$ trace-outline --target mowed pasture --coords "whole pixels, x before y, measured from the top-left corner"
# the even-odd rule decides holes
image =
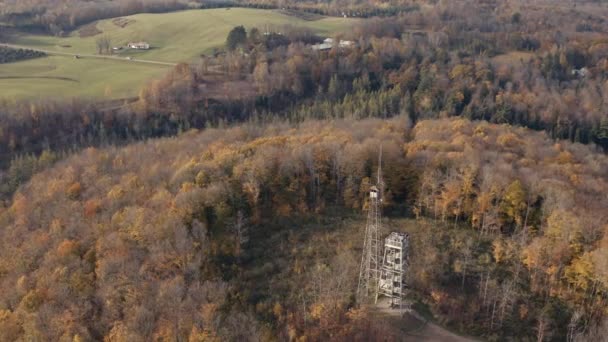
[[[247,28],[258,27],[261,31],[267,26],[275,26],[290,25],[309,28],[321,35],[330,35],[335,32],[345,30],[357,20],[355,19],[324,17],[314,20],[306,20],[296,16],[292,16],[273,10],[264,10],[240,8],[222,9],[192,10],[161,14],[142,14],[98,21],[95,25],[97,29],[91,29],[90,25],[83,29],[76,30],[67,37],[60,37],[26,35],[17,38],[13,43],[53,51],[88,54],[96,53],[96,41],[101,35],[110,38],[112,46],[124,46],[130,42],[146,41],[151,45],[151,49],[146,51],[131,51],[124,55],[144,59],[168,62],[185,62],[195,60],[202,53],[207,53],[223,45],[230,30],[240,24]]]
[[[170,67],[156,65],[97,59],[77,59],[67,56],[50,56],[48,57],[7,64],[0,64],[0,97],[7,99],[27,99],[69,98],[78,97],[96,99],[113,99],[137,96],[139,90],[148,80],[161,77]]]
[[[0,65],[0,98],[18,99],[29,98],[67,98],[80,97],[114,99],[136,96],[145,82],[162,77],[171,66],[139,63],[127,60],[126,56],[144,60],[174,63],[183,62],[196,62],[200,55],[223,46],[229,31],[235,26],[242,25],[248,28],[257,27],[261,30],[268,26],[279,27],[286,24],[309,28],[322,36],[329,36],[337,32],[346,31],[357,19],[323,17],[307,20],[272,10],[233,8],[223,9],[193,10],[160,14],[141,14],[125,17],[102,20],[72,32],[66,37],[21,34],[12,38],[11,44],[54,52],[77,54],[85,56],[97,54],[96,41],[101,36],[110,38],[112,46],[123,46],[130,42],[147,41],[152,48],[146,51],[123,50],[117,55],[125,58],[109,60],[85,57],[79,59],[69,56],[56,55],[27,61]]]

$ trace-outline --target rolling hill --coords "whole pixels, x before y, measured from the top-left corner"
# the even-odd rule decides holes
[[[606,309],[603,295],[608,287],[606,204],[608,158],[584,145],[552,142],[545,134],[525,129],[459,119],[422,121],[409,130],[404,119],[360,121],[311,121],[296,127],[283,124],[191,131],[175,138],[157,139],[121,147],[91,148],[63,160],[36,175],[16,193],[9,206],[0,211],[0,340],[14,341],[34,336],[36,340],[105,340],[109,341],[194,340],[250,341],[273,335],[284,341],[289,335],[312,341],[400,341],[399,332],[388,326],[376,326],[374,315],[352,307],[359,263],[363,211],[379,145],[383,145],[386,213],[412,207],[420,219],[388,220],[383,228],[411,233],[412,245],[408,278],[412,299],[424,304],[443,323],[458,330],[523,340],[535,335],[534,319],[543,312],[558,334],[564,334],[568,319],[564,314],[582,307],[594,313]],[[513,307],[493,320],[492,308]],[[250,238],[242,241],[236,227]]]
[[[30,48],[65,54],[96,55],[96,41],[100,36],[109,37],[113,46],[123,46],[132,41],[148,41],[152,48],[147,51],[124,51],[118,56],[172,63],[195,61],[200,54],[209,52],[223,45],[229,31],[240,24],[248,28],[287,25],[307,27],[322,35],[327,35],[345,29],[354,23],[355,19],[316,17],[311,21],[277,11],[235,8],[227,9],[193,10],[161,14],[143,14],[104,20],[79,28],[66,37],[20,34],[12,39],[13,44]],[[0,92],[5,98],[72,97],[76,96],[120,98],[134,96],[146,81],[162,76],[167,70],[167,65],[145,65],[125,60],[100,60],[92,58],[82,58],[78,61],[72,56],[54,56],[48,58],[0,65]]]
[[[0,65],[0,91],[2,98],[30,99],[79,97],[112,99],[136,96],[140,86],[150,79],[160,77],[170,68],[167,66],[153,65],[96,59],[82,59],[78,60],[68,56],[48,56],[50,57]]]
[[[128,42],[143,41],[150,43],[151,49],[147,51],[139,51],[134,54],[139,58],[170,62],[181,62],[195,60],[201,54],[223,45],[229,31],[235,26],[242,25],[247,28],[256,27],[262,29],[266,26],[290,25],[307,27],[321,34],[329,35],[334,32],[345,29],[355,21],[355,19],[320,17],[316,20],[307,20],[277,11],[240,8],[227,9],[192,10],[161,14],[140,14],[126,17],[102,20],[75,31],[65,38],[48,36],[25,35],[18,38],[15,43],[23,45],[64,52],[91,54],[96,52],[96,39],[102,35],[110,38],[113,46],[125,46]]]

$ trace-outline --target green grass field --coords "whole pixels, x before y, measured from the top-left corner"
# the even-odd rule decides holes
[[[49,57],[8,64],[0,64],[0,96],[7,99],[38,98],[68,98],[77,97],[113,99],[136,96],[141,86],[151,79],[160,77],[171,67],[133,63],[126,61],[108,61],[97,59],[77,59],[65,56],[49,56]]]
[[[286,24],[310,28],[322,36],[346,30],[354,23],[356,19],[334,18],[323,17],[317,20],[305,20],[276,11],[238,8],[226,9],[193,10],[161,14],[141,14],[115,19],[100,20],[96,24],[97,30],[103,32],[97,35],[81,38],[77,29],[66,37],[58,37],[35,35],[19,35],[12,40],[13,44],[51,51],[88,55],[96,54],[96,40],[102,35],[109,37],[113,46],[122,46],[132,41],[145,41],[151,44],[152,49],[147,51],[124,51],[119,56],[166,62],[194,62],[201,53],[207,53],[215,48],[222,47],[229,31],[235,26],[243,25],[247,28],[257,27],[263,30],[266,25],[282,25]],[[54,97],[93,97],[120,98],[136,95],[143,84],[148,80],[160,77],[168,70],[168,66],[156,65],[147,65],[121,60],[101,60],[89,58],[77,59],[72,57],[52,56],[51,57],[15,63],[0,65],[0,97],[23,98]],[[106,94],[106,89],[111,89],[110,93]]]
[[[346,29],[352,24],[354,19],[335,18],[325,17],[318,20],[307,21],[293,16],[289,16],[272,10],[263,10],[239,8],[228,9],[193,10],[162,14],[140,14],[121,18],[121,22],[128,22],[124,28],[116,24],[114,18],[97,22],[97,29],[102,32],[98,35],[80,38],[78,30],[71,33],[68,37],[62,38],[47,36],[39,36],[27,35],[19,37],[13,43],[49,50],[73,53],[92,54],[96,53],[96,41],[101,34],[110,38],[113,46],[123,46],[132,41],[145,41],[151,44],[152,50],[133,52],[138,58],[170,62],[181,62],[195,59],[201,54],[223,45],[229,31],[235,26],[243,25],[247,28],[256,27],[262,29],[267,25],[283,25],[287,24],[311,28],[320,34],[328,35],[334,32]]]

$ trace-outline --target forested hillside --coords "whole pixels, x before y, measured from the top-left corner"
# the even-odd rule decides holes
[[[399,230],[399,217],[412,213],[420,220],[406,228],[414,235],[411,279],[412,295],[452,327],[495,340],[510,337],[518,340],[542,336],[547,340],[562,341],[564,336],[590,341],[605,336],[608,293],[608,211],[608,158],[585,145],[551,141],[545,134],[525,129],[459,119],[420,122],[411,129],[405,117],[388,120],[338,121],[307,121],[296,126],[286,124],[252,125],[185,133],[177,137],[137,143],[123,148],[89,148],[36,175],[14,195],[10,205],[0,213],[0,340],[55,340],[66,339],[119,341],[176,340],[245,340],[305,338],[311,340],[400,339],[367,312],[353,307],[356,261],[361,241],[355,218],[362,216],[370,177],[374,176],[379,145],[383,145],[387,191],[385,211]],[[347,270],[339,276],[328,276],[330,270]],[[335,237],[350,231],[350,238]]]
[[[203,58],[195,65],[180,64],[165,77],[142,87],[137,103],[118,107],[81,100],[54,102],[48,100],[29,102],[5,100],[0,105],[0,165],[8,165],[16,156],[32,153],[39,154],[46,149],[63,150],[76,146],[86,146],[171,135],[179,131],[259,118],[287,117],[294,122],[314,118],[344,118],[387,117],[406,113],[412,121],[456,116],[522,126],[549,132],[552,138],[599,145],[608,150],[607,86],[608,46],[601,34],[608,31],[607,24],[582,5],[569,11],[537,5],[514,6],[505,3],[499,12],[478,4],[456,2],[405,13],[388,18],[366,20],[352,30],[341,35],[341,39],[353,39],[354,47],[347,49],[335,48],[318,54],[307,45],[319,39],[306,30],[279,28],[285,35],[261,35],[262,28],[251,29],[238,50]]]
[[[112,57],[79,53],[63,58],[72,72],[87,70],[93,61],[121,64],[122,76],[128,77],[144,64],[159,63],[119,44],[146,39],[137,26],[160,28],[150,35],[187,46],[187,55],[169,46],[152,46],[149,53],[168,51],[184,62],[171,67],[165,75],[136,89],[131,98],[110,97],[112,89],[106,86],[106,98],[52,100],[42,94],[36,101],[0,98],[0,341],[403,341],[422,328],[405,319],[389,320],[355,296],[370,186],[377,175],[379,150],[383,159],[382,238],[391,231],[409,233],[408,302],[418,314],[457,333],[490,341],[605,342],[608,335],[608,25],[608,6],[600,2],[531,0],[378,1],[178,0],[0,0],[0,39],[55,52],[75,47],[60,37],[70,32],[73,44],[92,49],[96,39]],[[220,35],[213,23],[196,28],[174,24],[182,13],[129,24],[128,14],[188,10],[225,23]],[[31,51],[0,48],[6,62],[0,82],[22,77],[30,62],[12,63],[19,58],[42,56]],[[220,12],[243,16],[254,11],[229,10],[234,6],[265,8],[282,18],[277,24],[226,21]],[[357,18],[349,29],[326,38],[318,32],[329,32],[318,14]],[[95,25],[102,18],[124,35],[114,43]],[[103,35],[84,43],[75,28]],[[43,57],[36,68],[53,70]],[[282,25],[295,17],[306,25]],[[200,43],[205,37],[214,37],[213,46]],[[227,8],[199,13],[210,6]]]

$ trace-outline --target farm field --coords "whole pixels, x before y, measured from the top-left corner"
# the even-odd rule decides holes
[[[322,35],[328,35],[346,29],[358,19],[322,17],[316,20],[306,20],[277,11],[239,8],[223,9],[193,10],[161,14],[142,14],[99,21],[73,32],[67,37],[25,35],[18,37],[13,43],[52,51],[88,54],[96,53],[96,40],[101,36],[110,38],[112,46],[124,46],[130,42],[145,41],[152,45],[149,51],[134,51],[121,54],[144,59],[168,62],[185,62],[195,60],[202,53],[207,53],[223,45],[230,30],[235,26],[242,25],[247,28],[256,27],[262,29],[267,25],[288,25],[307,27]]]
[[[262,29],[267,25],[290,25],[307,27],[322,35],[327,35],[347,29],[356,19],[321,17],[315,20],[308,20],[284,14],[278,11],[234,8],[225,9],[193,10],[160,14],[141,14],[125,17],[102,20],[74,31],[66,37],[20,34],[11,40],[11,44],[58,53],[88,55],[96,55],[96,41],[100,36],[109,37],[113,46],[123,46],[132,41],[146,41],[153,47],[147,51],[126,51],[114,56],[125,57],[106,60],[86,57],[77,60],[72,56],[55,55],[28,61],[0,65],[0,97],[12,99],[55,97],[60,98],[82,97],[112,99],[136,96],[144,82],[161,77],[171,66],[139,63],[127,60],[126,57],[143,60],[173,63],[184,62],[195,62],[201,53],[207,53],[223,45],[229,31],[235,26],[243,25],[247,28],[256,27]]]
[[[77,59],[67,56],[51,56],[47,57],[7,64],[0,64],[0,96],[5,99],[40,98],[71,98],[76,97],[114,99],[134,96],[138,94],[140,86],[150,79],[160,77],[171,67],[165,66],[96,59]]]

